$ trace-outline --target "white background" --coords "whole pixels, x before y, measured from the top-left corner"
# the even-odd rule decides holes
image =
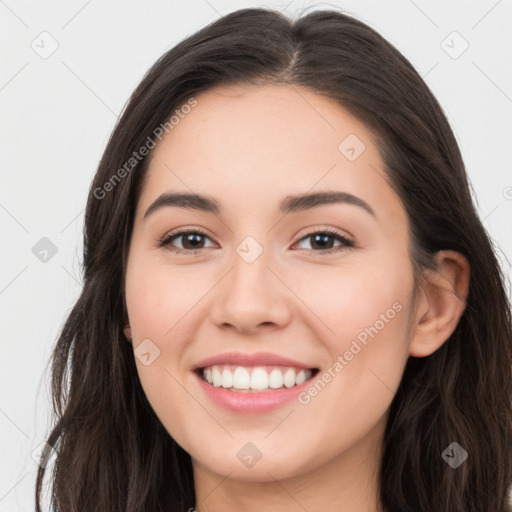
[[[113,126],[128,97],[157,58],[189,34],[229,12],[243,7],[264,6],[278,9],[294,18],[306,5],[318,8],[340,7],[376,29],[411,61],[441,103],[459,142],[473,188],[478,211],[495,243],[508,277],[512,250],[512,231],[509,226],[512,210],[512,175],[510,152],[512,141],[512,0],[446,1],[407,0],[389,1],[302,2],[298,0],[264,3],[227,0],[156,1],[152,2],[80,0],[53,2],[0,0],[1,65],[0,70],[0,227],[2,237],[0,275],[0,512],[28,511],[34,509],[34,485],[37,465],[30,455],[44,439],[48,429],[50,407],[46,364],[65,318],[79,294],[84,211],[88,189]],[[455,30],[470,44],[467,50],[455,60],[447,54],[441,43]],[[49,237],[59,251],[44,264],[32,252],[32,248],[42,237]],[[30,45],[42,45],[40,33],[46,30],[59,45],[55,53],[43,60]],[[460,38],[445,43],[460,49]]]

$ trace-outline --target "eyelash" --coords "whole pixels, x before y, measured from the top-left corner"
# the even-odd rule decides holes
[[[338,241],[342,242],[342,245],[338,247],[324,250],[313,250],[313,252],[320,254],[331,254],[350,249],[356,246],[355,242],[352,241],[341,235],[337,232],[329,229],[320,229],[304,235],[298,242],[318,234],[323,234],[336,239]],[[204,231],[197,229],[179,231],[171,234],[158,241],[158,247],[165,247],[169,245],[173,239],[190,234],[199,234],[208,238],[210,238]],[[176,254],[196,254],[202,250],[202,249],[193,250],[173,249],[168,248]]]

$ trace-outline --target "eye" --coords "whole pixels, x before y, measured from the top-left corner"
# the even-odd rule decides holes
[[[196,228],[193,230],[185,230],[170,234],[158,242],[158,247],[164,247],[171,246],[174,240],[181,238],[184,245],[182,249],[178,248],[174,248],[174,253],[192,253],[194,254],[203,248],[204,241],[201,241],[202,238],[209,238],[204,232]],[[170,251],[171,247],[169,247]]]
[[[184,230],[169,234],[159,241],[157,245],[160,247],[167,247],[177,254],[181,253],[188,254],[197,254],[201,249],[208,248],[204,246],[204,239],[211,240],[209,236],[198,228],[191,230]],[[313,251],[319,254],[329,254],[349,249],[355,247],[356,243],[337,232],[329,229],[321,229],[310,233],[301,238],[298,244],[303,240],[312,239],[312,243]],[[178,248],[174,247],[174,240],[181,239],[183,248]],[[340,242],[339,247],[327,247],[332,245],[328,240],[330,239]],[[315,247],[322,250],[314,250]]]
[[[356,243],[335,231],[327,229],[322,229],[310,233],[300,239],[300,241],[309,239],[313,240],[312,246],[320,247],[321,250],[313,251],[319,254],[330,254],[355,247]],[[328,239],[333,239],[342,243],[336,248],[329,247],[326,250],[326,246],[332,245],[328,241]]]

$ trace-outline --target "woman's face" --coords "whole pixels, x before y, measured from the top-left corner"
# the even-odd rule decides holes
[[[375,456],[383,434],[387,412],[399,384],[409,352],[411,322],[413,314],[413,273],[408,251],[408,220],[401,202],[384,177],[383,164],[368,129],[337,104],[302,87],[221,87],[196,96],[197,103],[163,138],[154,149],[145,185],[138,203],[127,268],[126,299],[138,374],[151,406],[171,436],[192,456],[195,467],[239,480],[265,481],[287,478],[330,467],[353,467]],[[219,210],[203,209],[203,201],[164,202],[145,216],[146,211],[161,194],[197,194],[215,202]],[[294,361],[228,359],[226,354],[280,356]],[[327,193],[340,194],[337,201],[292,198]],[[195,368],[210,366],[214,384],[204,383]],[[293,386],[310,375],[299,368],[319,370],[309,381]],[[220,356],[216,370],[203,360]],[[254,390],[227,390],[235,379],[237,389],[252,386]],[[160,239],[170,239],[167,245],[159,246]],[[169,238],[178,231],[193,232]]]

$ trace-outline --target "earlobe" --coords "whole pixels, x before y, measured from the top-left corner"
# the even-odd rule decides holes
[[[436,258],[438,266],[436,270],[428,270],[424,279],[419,285],[421,289],[418,298],[418,304],[410,341],[409,354],[415,357],[424,357],[433,353],[449,338],[456,328],[459,321],[467,306],[466,301],[469,292],[470,266],[466,258],[460,253],[450,250],[442,250],[437,253]]]
[[[129,325],[126,325],[124,331],[125,338],[130,342],[132,341],[131,333],[131,329]]]

